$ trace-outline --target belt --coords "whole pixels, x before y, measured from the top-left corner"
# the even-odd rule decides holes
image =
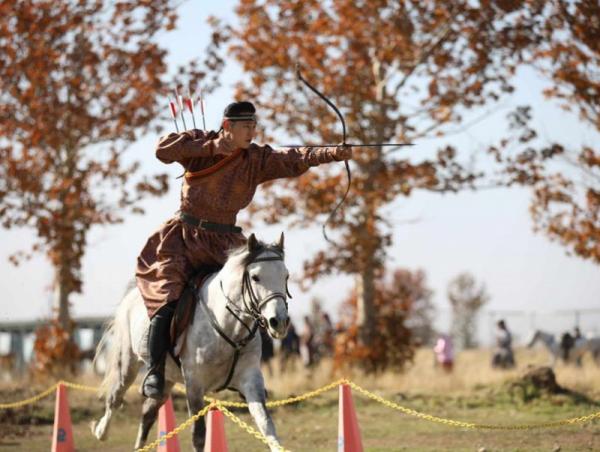
[[[198,219],[186,213],[181,212],[179,215],[181,221],[188,224],[201,229],[213,232],[226,233],[241,233],[243,228],[233,225],[235,224],[223,224],[206,221],[207,220]]]

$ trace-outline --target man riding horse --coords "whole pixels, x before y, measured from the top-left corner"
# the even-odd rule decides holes
[[[180,211],[149,238],[139,257],[136,272],[137,285],[142,295],[151,320],[148,334],[149,368],[142,385],[142,393],[148,398],[161,399],[164,389],[164,370],[166,354],[171,346],[170,325],[178,301],[192,275],[202,276],[223,265],[226,260],[228,250],[243,245],[246,240],[240,227],[235,225],[237,214],[251,202],[258,185],[274,179],[300,176],[311,167],[326,163],[352,159],[352,148],[347,146],[321,148],[301,147],[276,151],[267,145],[258,145],[252,142],[256,129],[255,107],[249,102],[234,102],[226,107],[220,131],[207,132],[192,130],[166,136],[159,141],[156,151],[157,158],[167,164],[178,161],[184,168]]]

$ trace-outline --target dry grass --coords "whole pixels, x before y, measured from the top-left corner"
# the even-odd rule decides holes
[[[434,366],[433,354],[429,349],[423,348],[417,351],[414,362],[403,373],[387,372],[374,376],[355,371],[344,375],[332,375],[332,362],[327,360],[315,369],[306,370],[297,365],[295,371],[282,375],[275,364],[271,377],[265,369],[265,377],[268,387],[280,396],[292,393],[296,394],[317,388],[343,376],[369,389],[375,389],[386,392],[400,392],[408,394],[466,394],[483,386],[498,386],[508,381],[516,379],[530,366],[549,365],[548,355],[544,350],[519,348],[515,352],[517,367],[508,371],[495,369],[490,366],[491,351],[484,349],[469,350],[458,354],[453,372],[449,374]],[[586,358],[581,368],[571,365],[557,364],[554,369],[560,385],[583,393],[593,398],[600,399],[600,367]]]
[[[597,411],[597,405],[566,403],[542,400],[534,404],[523,404],[501,395],[503,383],[520,375],[528,364],[547,365],[547,356],[540,350],[517,350],[519,368],[508,372],[490,369],[490,352],[485,350],[469,351],[458,355],[454,373],[446,374],[434,368],[431,351],[424,349],[417,353],[414,364],[401,374],[388,372],[376,377],[363,375],[358,372],[346,376],[359,384],[403,405],[438,416],[471,422],[524,424],[569,418]],[[396,412],[356,394],[354,398],[366,451],[470,451],[485,447],[489,451],[506,450],[549,451],[561,446],[566,450],[599,450],[598,422],[549,430],[517,431],[467,431],[424,421]],[[335,450],[337,438],[337,391],[331,391],[317,398],[302,403],[273,410],[274,419],[285,446],[294,452]],[[77,450],[111,452],[131,449],[139,419],[142,398],[134,391],[129,391],[125,408],[116,412],[110,439],[106,442],[98,442],[89,431],[89,422],[102,414],[102,403],[91,393],[71,390],[69,394]],[[0,421],[0,451],[47,451],[52,430],[54,398],[50,396],[36,404],[13,412]],[[277,369],[271,377],[265,372],[271,398],[278,399],[316,389],[342,376],[331,376],[331,362],[326,362],[309,372],[297,365],[296,370],[281,376]],[[558,382],[562,385],[586,394],[591,398],[600,399],[600,368],[585,362],[582,369],[560,365],[556,367]],[[226,431],[230,450],[250,452],[266,450],[261,444],[231,422],[226,420]],[[8,402],[24,398],[38,391],[21,381],[10,384],[13,390],[0,392],[1,401]],[[174,398],[177,419],[181,424],[187,417],[184,397],[178,394]],[[182,450],[191,450],[189,429],[180,436]],[[98,378],[80,378],[81,383],[98,385]],[[247,413],[237,412],[245,421],[252,423]],[[498,396],[482,397],[482,393],[497,391]],[[220,393],[219,397],[236,397],[231,393]]]

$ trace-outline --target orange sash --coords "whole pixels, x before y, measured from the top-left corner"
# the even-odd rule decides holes
[[[207,168],[194,172],[185,171],[184,177],[188,180],[191,180],[205,177],[213,174],[228,164],[239,156],[244,149],[239,148],[230,155],[213,165]]]

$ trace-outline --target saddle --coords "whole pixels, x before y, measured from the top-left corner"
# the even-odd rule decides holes
[[[198,299],[197,296],[198,291],[202,286],[208,277],[220,270],[223,266],[206,266],[191,276],[176,306],[170,327],[170,335],[172,347],[171,354],[177,363],[182,350],[188,328],[193,320]]]

